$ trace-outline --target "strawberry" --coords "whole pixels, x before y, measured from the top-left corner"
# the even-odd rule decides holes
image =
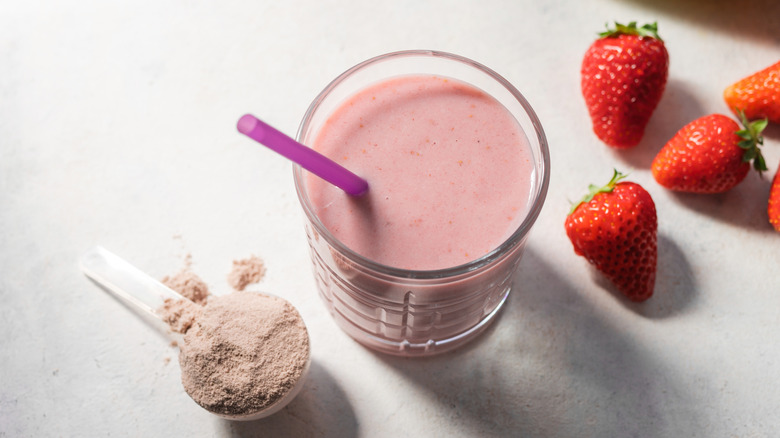
[[[768,212],[769,221],[776,231],[780,231],[780,168],[774,176],[770,190],[767,212]]]
[[[642,138],[647,124],[664,91],[668,75],[669,57],[663,41],[658,36],[656,23],[637,27],[635,21],[625,25],[615,22],[616,28],[600,33],[601,38],[592,43],[586,52],[581,66],[581,89],[592,121],[594,133],[607,145],[617,148],[627,148],[637,145]]]
[[[641,301],[648,299],[653,293],[656,275],[657,249],[657,220],[655,204],[647,191],[638,184],[631,182],[619,182],[626,176],[615,170],[613,177],[605,187],[590,186],[590,193],[574,206],[565,221],[566,232],[573,245],[576,254],[583,256],[616,285],[617,289],[632,301]]]
[[[685,126],[662,148],[654,159],[651,166],[654,178],[661,185],[671,190],[695,193],[720,193],[731,189],[744,179],[750,168],[751,160],[754,168],[760,172],[767,169],[764,159],[758,146],[763,143],[761,132],[767,125],[766,119],[750,123],[740,111],[740,116],[745,129],[741,129],[735,121],[725,115],[713,114],[699,118]]]
[[[725,89],[724,94],[724,100],[733,111],[742,110],[749,119],[767,118],[774,123],[780,123],[780,60],[778,62],[735,83]]]

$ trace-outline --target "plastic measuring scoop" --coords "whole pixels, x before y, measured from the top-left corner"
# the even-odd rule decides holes
[[[187,299],[113,253],[100,246],[96,246],[80,257],[79,262],[80,269],[89,277],[116,295],[155,317],[161,319],[158,311],[167,299],[180,300]],[[211,413],[226,419],[243,421],[260,419],[276,413],[294,399],[302,388],[309,369],[311,360],[309,355],[305,368],[299,379],[287,393],[274,403],[255,412],[241,415],[231,415],[215,412]]]
[[[80,268],[86,275],[116,295],[131,303],[140,309],[159,319],[161,316],[158,311],[167,299],[178,300],[188,299],[143,272],[118,256],[100,246],[96,246],[83,255],[79,261]]]
[[[238,131],[289,159],[309,171],[353,196],[361,196],[368,191],[368,182],[325,156],[300,143],[250,114],[246,114],[240,118],[237,124]]]

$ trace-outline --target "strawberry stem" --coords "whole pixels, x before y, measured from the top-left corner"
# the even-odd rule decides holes
[[[768,121],[766,118],[750,122],[742,109],[736,109],[736,112],[739,117],[741,122],[745,129],[737,131],[736,134],[742,139],[738,144],[744,151],[742,161],[748,163],[752,161],[754,168],[760,173],[768,170],[766,164],[765,160],[761,151],[759,145],[763,145],[763,139],[761,132],[768,126]]]
[[[627,174],[623,174],[616,169],[612,169],[614,170],[613,176],[607,184],[603,186],[599,186],[592,184],[589,185],[589,193],[582,198],[579,202],[573,204],[569,214],[573,213],[581,204],[590,202],[598,193],[607,193],[612,192],[617,183],[628,176]]]
[[[603,38],[610,37],[616,37],[622,34],[627,35],[634,35],[642,37],[654,38],[660,41],[663,41],[658,34],[658,26],[656,22],[645,24],[638,28],[635,20],[626,25],[620,23],[615,20],[615,28],[610,28],[609,24],[605,24],[606,31],[600,32],[599,36]]]

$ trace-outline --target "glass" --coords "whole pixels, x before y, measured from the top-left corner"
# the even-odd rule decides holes
[[[477,87],[495,98],[514,116],[526,135],[534,157],[534,169],[528,208],[524,219],[512,235],[494,250],[480,258],[459,266],[436,270],[407,270],[379,264],[356,253],[334,237],[316,216],[307,192],[306,181],[307,172],[298,166],[294,166],[294,177],[298,196],[306,217],[305,228],[309,244],[315,278],[320,295],[337,324],[355,340],[374,350],[401,356],[422,356],[444,352],[460,346],[474,338],[492,322],[513,288],[513,275],[520,261],[527,237],[544,203],[549,181],[549,154],[546,138],[539,120],[525,98],[507,81],[489,68],[461,56],[435,51],[403,51],[383,55],[367,60],[346,71],[327,86],[312,103],[302,121],[296,139],[303,144],[311,144],[330,114],[352,95],[370,85],[392,77],[414,74],[426,74],[450,77]]]

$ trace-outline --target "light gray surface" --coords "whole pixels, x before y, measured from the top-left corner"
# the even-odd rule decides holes
[[[678,128],[699,115],[727,111],[720,95],[726,85],[780,59],[778,1],[624,1],[335,2],[181,1],[90,2],[0,2],[0,436],[388,436],[741,437],[774,436],[780,428],[780,352],[775,343],[780,326],[780,236],[767,224],[765,206],[770,180],[751,174],[738,188],[719,196],[672,195],[653,182],[648,165],[659,148]],[[359,61],[381,53],[414,47],[451,51],[486,64],[514,83],[535,107],[549,138],[553,167],[549,196],[517,276],[518,287],[496,325],[469,348],[429,360],[408,360],[375,355],[349,340],[328,317],[315,292],[288,162],[235,133],[235,121],[249,111],[292,135],[312,98],[335,76]],[[77,256],[100,243],[157,278],[176,272],[191,253],[195,271],[218,293],[226,293],[231,260],[255,254],[265,259],[269,274],[257,288],[285,296],[300,310],[310,330],[313,349],[312,373],[300,396],[275,417],[251,423],[232,423],[209,415],[188,398],[181,387],[177,355],[168,335],[88,281],[77,269]],[[658,20],[671,57],[669,85],[642,144],[627,153],[610,150],[594,137],[579,90],[579,65],[585,50],[605,21]],[[656,296],[643,305],[631,305],[613,294],[572,249],[562,230],[570,199],[579,198],[590,182],[605,182],[614,166],[626,171],[654,197],[659,215],[659,267]],[[765,150],[772,175],[780,163],[780,128],[769,128]]]

